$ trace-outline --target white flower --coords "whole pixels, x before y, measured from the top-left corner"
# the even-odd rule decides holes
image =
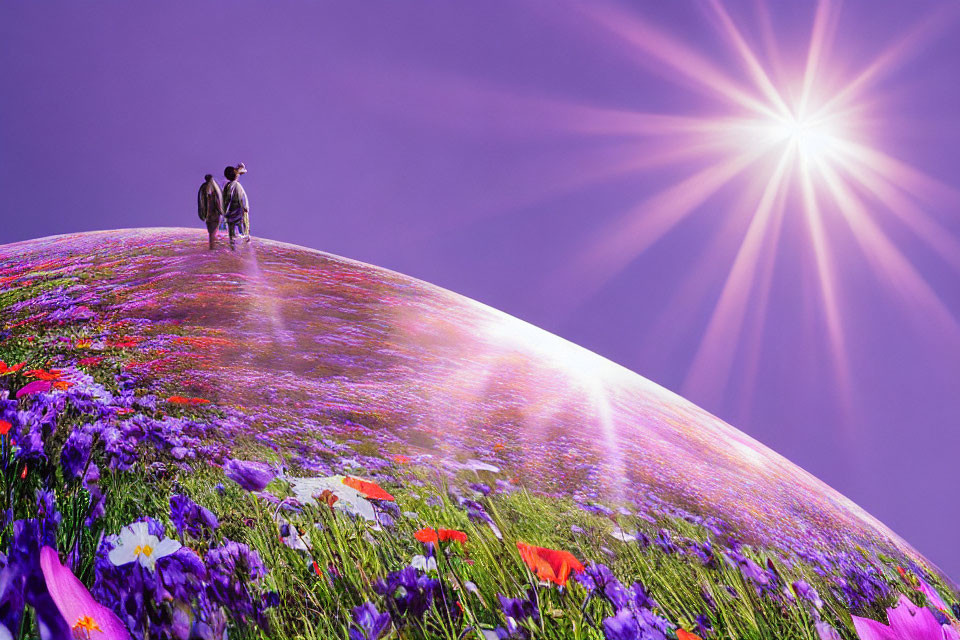
[[[432,556],[428,558],[422,555],[417,555],[412,558],[410,565],[414,568],[418,569],[426,573],[433,572],[438,572],[438,566],[435,557]]]
[[[115,566],[121,566],[134,561],[139,561],[141,565],[149,569],[153,570],[158,559],[172,554],[178,550],[181,546],[180,542],[169,538],[161,540],[148,532],[148,526],[146,522],[136,522],[121,529],[116,546],[109,553],[109,559]]]
[[[454,460],[449,460],[443,461],[446,467],[461,470],[467,470],[476,472],[483,471],[487,471],[491,473],[500,473],[500,468],[486,462],[471,458],[462,463]]]
[[[308,532],[301,535],[295,526],[287,522],[289,533],[287,536],[280,536],[280,538],[285,545],[296,550],[309,551],[310,538]]]
[[[614,538],[620,541],[625,542],[632,542],[637,540],[636,532],[625,532],[621,527],[617,527],[609,534]]]
[[[289,478],[292,490],[296,499],[303,504],[316,504],[315,495],[321,494],[324,490],[328,490],[338,498],[333,507],[373,522],[377,521],[376,515],[371,502],[367,500],[363,494],[343,483],[344,476],[339,475],[323,478]]]

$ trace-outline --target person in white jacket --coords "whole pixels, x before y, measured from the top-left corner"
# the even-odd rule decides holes
[[[250,242],[249,202],[245,191],[238,180],[239,176],[247,171],[241,162],[238,166],[227,166],[224,171],[224,176],[228,181],[223,189],[224,215],[228,225],[231,249],[235,247],[235,234],[238,228],[245,242]]]

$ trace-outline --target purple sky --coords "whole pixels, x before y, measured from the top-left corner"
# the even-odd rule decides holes
[[[633,172],[612,169],[681,144],[670,139],[585,131],[591,108],[682,115],[715,115],[718,102],[657,60],[566,5],[554,3],[437,3],[352,3],[194,3],[3,3],[0,14],[0,243],[72,231],[141,226],[196,226],[195,193],[203,174],[242,160],[251,170],[243,181],[251,200],[253,234],[301,244],[395,269],[475,298],[576,342],[686,396],[806,468],[878,516],[951,575],[960,578],[960,505],[955,492],[960,483],[960,339],[960,282],[954,265],[878,206],[875,221],[918,274],[928,296],[872,264],[833,211],[824,210],[850,372],[848,392],[837,383],[803,212],[787,206],[779,245],[769,253],[770,292],[766,304],[750,297],[743,331],[719,340],[735,347],[728,374],[684,385],[752,212],[739,206],[744,189],[729,184],[621,269],[586,287],[578,257],[629,209],[698,170],[695,162]],[[838,88],[928,15],[935,27],[891,56],[892,63],[863,94],[872,145],[946,185],[958,186],[960,27],[956,13],[935,14],[954,2],[877,3],[859,0],[844,2],[826,75]],[[631,9],[632,15],[691,48],[745,86],[750,83],[703,3],[648,2]],[[808,3],[768,3],[773,39],[764,40],[756,2],[730,3],[729,10],[764,64],[774,64],[769,44],[776,43],[783,68],[798,69],[804,59],[814,13]],[[950,247],[960,233],[958,201],[929,188],[921,207]],[[926,312],[931,295],[939,299],[941,318]]]

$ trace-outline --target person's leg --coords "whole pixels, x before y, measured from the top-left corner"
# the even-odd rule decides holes
[[[232,222],[228,222],[229,236],[229,241],[231,250],[235,250],[235,238],[237,223]]]
[[[209,249],[212,250],[215,248],[216,240],[216,236],[217,230],[219,223],[219,219],[207,222],[207,226],[209,237]]]

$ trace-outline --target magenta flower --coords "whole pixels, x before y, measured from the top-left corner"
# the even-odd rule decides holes
[[[917,578],[919,585],[916,589],[921,592],[926,596],[928,603],[945,613],[950,613],[950,608],[939,595],[936,590],[931,587],[928,583],[918,576]]]
[[[31,395],[37,393],[50,391],[52,384],[49,380],[36,380],[29,383],[16,392],[16,396],[18,399],[26,395]]]
[[[56,551],[44,545],[40,553],[40,565],[48,591],[60,614],[78,638],[95,638],[99,640],[129,640],[130,636],[126,628],[117,616],[109,609],[96,602],[89,592],[70,570],[62,565]]]
[[[853,622],[860,640],[960,640],[960,635],[950,625],[941,625],[926,607],[918,607],[908,600],[905,595],[901,595],[897,606],[887,610],[889,626],[876,621],[852,615]]]

